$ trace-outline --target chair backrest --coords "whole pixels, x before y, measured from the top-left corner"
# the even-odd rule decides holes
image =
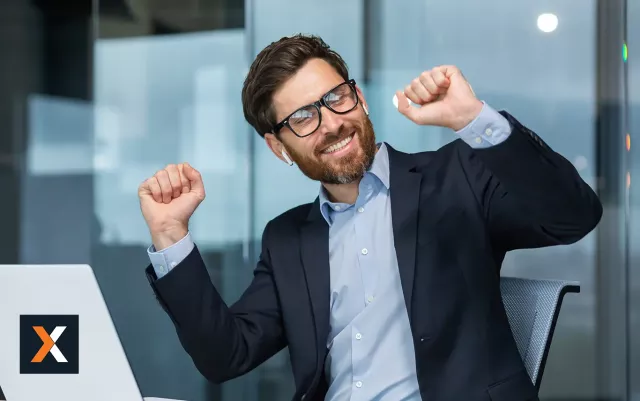
[[[543,373],[553,334],[563,298],[566,293],[580,293],[580,286],[578,282],[554,280],[542,280],[508,277],[501,277],[500,283],[503,302],[518,349],[528,373],[536,388],[540,388]]]

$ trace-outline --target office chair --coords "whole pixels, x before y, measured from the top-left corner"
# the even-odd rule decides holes
[[[535,386],[539,389],[550,346],[563,298],[566,293],[580,293],[580,284],[576,282],[553,280],[542,280],[508,277],[501,277],[500,283],[503,302],[518,349],[528,373]]]

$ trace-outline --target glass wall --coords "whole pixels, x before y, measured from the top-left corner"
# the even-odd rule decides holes
[[[212,279],[225,298],[231,301],[238,297],[251,276],[250,197],[250,139],[240,105],[240,91],[248,66],[246,33],[244,27],[244,4],[240,2],[208,2],[195,9],[185,3],[168,1],[152,3],[139,9],[129,8],[130,18],[107,12],[98,14],[94,46],[93,85],[95,121],[95,138],[93,150],[93,209],[100,228],[92,257],[94,267],[101,272],[102,285],[110,298],[110,304],[143,394],[189,400],[222,399],[257,399],[259,390],[268,391],[268,381],[262,380],[259,372],[222,387],[209,385],[199,374],[179,344],[174,329],[149,292],[143,270],[149,261],[144,250],[149,244],[149,234],[139,209],[136,190],[141,182],[168,164],[188,161],[201,172],[207,189],[207,200],[193,217],[191,231],[207,262]]]
[[[84,8],[69,9],[64,1],[7,0],[0,5],[0,128],[0,186],[10,195],[1,197],[0,263],[90,263],[94,269],[143,395],[190,400],[288,400],[294,392],[287,350],[244,377],[216,386],[202,378],[180,345],[170,320],[158,305],[144,275],[150,238],[136,200],[138,184],[167,164],[188,161],[202,172],[208,195],[192,219],[192,233],[206,261],[212,281],[229,304],[236,300],[250,281],[263,228],[270,219],[293,206],[314,200],[320,186],[274,158],[262,139],[245,123],[239,94],[251,60],[265,46],[283,36],[300,32],[318,34],[344,57],[366,97],[378,138],[405,152],[434,150],[456,138],[452,132],[440,128],[415,126],[395,110],[391,100],[394,93],[422,71],[441,64],[458,65],[478,96],[496,108],[508,110],[574,164],[584,179],[603,195],[606,213],[599,228],[578,243],[568,246],[512,252],[504,262],[503,275],[580,281],[582,292],[566,296],[543,379],[542,400],[640,400],[640,270],[639,265],[640,209],[640,39],[640,2],[607,0],[513,2],[508,0],[472,1],[312,0],[86,1]],[[618,91],[602,94],[613,70]],[[622,36],[627,37],[627,61],[621,57]],[[609,26],[620,26],[621,38],[613,34]]]
[[[583,1],[579,8],[571,0],[548,2],[516,2],[505,0],[491,0],[491,6],[471,0],[456,0],[455,4],[428,0],[348,2],[308,2],[292,7],[289,1],[255,0],[254,53],[274,40],[293,32],[312,32],[320,35],[347,59],[354,79],[361,84],[368,102],[377,137],[406,152],[433,150],[456,138],[449,130],[436,127],[427,128],[416,126],[395,110],[391,100],[395,92],[424,70],[443,64],[456,64],[472,84],[476,94],[497,109],[505,109],[542,136],[547,143],[573,162],[588,183],[594,184],[596,175],[596,49],[594,42],[596,31],[596,0]],[[579,280],[583,289],[580,296],[568,296],[560,317],[542,390],[547,398],[564,399],[568,398],[589,399],[596,395],[596,304],[594,287],[596,252],[595,232],[572,246],[512,252],[505,261],[502,274],[524,277]],[[318,193],[318,185],[308,180],[298,171],[278,161],[258,136],[254,134],[256,174],[255,202],[256,220],[254,236],[258,236],[267,221],[288,208],[311,200]],[[538,15],[552,13],[558,16],[558,27],[552,32],[543,32],[537,21]],[[286,25],[273,18],[271,10],[285,10]],[[450,19],[453,7],[457,10],[455,22]]]

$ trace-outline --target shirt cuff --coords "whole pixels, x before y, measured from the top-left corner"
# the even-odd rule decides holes
[[[483,101],[483,107],[481,111],[475,119],[465,127],[455,133],[470,146],[474,148],[485,148],[497,145],[506,140],[510,135],[512,131],[511,126],[507,119]]]
[[[147,250],[151,263],[158,279],[159,279],[165,275],[181,262],[190,254],[194,247],[194,243],[188,231],[186,236],[176,243],[158,252],[152,244]]]

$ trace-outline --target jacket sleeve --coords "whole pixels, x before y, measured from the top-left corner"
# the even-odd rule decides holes
[[[212,284],[203,260],[196,246],[182,262],[163,277],[157,280],[153,266],[147,266],[146,273],[157,299],[172,321],[182,345],[204,377],[215,383],[220,383],[247,373],[284,348],[286,344],[281,315],[281,310],[274,282],[268,244],[268,224],[262,237],[262,251],[251,283],[236,303],[228,307]]]
[[[587,235],[598,223],[602,214],[602,205],[594,191],[581,178],[572,164],[562,156],[551,149],[539,136],[524,126],[508,113],[500,111],[511,125],[512,133],[505,141],[495,146],[482,149],[473,149],[460,141],[458,155],[468,182],[487,222],[493,249],[504,252],[515,249],[530,248],[573,243]]]

